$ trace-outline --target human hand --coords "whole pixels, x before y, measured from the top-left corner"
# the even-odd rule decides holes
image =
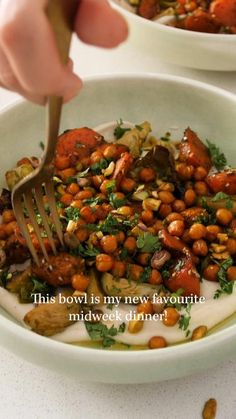
[[[46,96],[51,95],[63,96],[65,102],[76,96],[82,85],[81,79],[73,73],[73,64],[71,59],[67,66],[62,65],[51,26],[45,12],[49,0],[1,0],[0,7],[0,86],[17,92],[36,103],[44,104]],[[126,39],[128,32],[126,23],[119,13],[110,7],[107,0],[80,0],[75,18],[74,29],[81,41],[98,47],[113,48]]]

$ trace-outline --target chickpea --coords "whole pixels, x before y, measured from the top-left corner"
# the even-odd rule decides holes
[[[153,306],[150,300],[146,301],[148,302],[138,304],[137,308],[137,312],[140,313],[149,314],[153,314],[154,310],[153,311]]]
[[[54,162],[55,167],[59,170],[61,170],[68,169],[70,166],[70,157],[68,156],[61,155],[57,155]]]
[[[125,199],[125,194],[121,192],[117,192],[113,193],[115,199]]]
[[[196,203],[196,198],[197,198],[196,194],[194,190],[190,188],[191,189],[186,190],[185,194],[184,195],[184,199],[186,206],[190,207],[190,206],[194,205],[195,201]]]
[[[196,168],[194,174],[194,178],[196,181],[200,181],[206,178],[208,172],[207,171],[204,167],[200,166]]]
[[[190,165],[186,165],[186,163],[178,163],[176,166],[176,170],[179,176],[184,180],[190,180],[192,178],[194,171],[194,166]]]
[[[134,209],[132,207],[128,206],[123,206],[119,208],[116,211],[118,214],[128,217],[132,216],[134,212]]]
[[[174,202],[175,198],[173,194],[171,192],[167,191],[161,191],[157,194],[159,195],[159,199],[161,200],[163,204],[172,204],[170,203]]]
[[[142,211],[141,216],[142,221],[146,224],[148,225],[149,224],[153,222],[154,216],[153,211],[149,209]]]
[[[95,175],[97,176],[93,176],[92,179],[92,184],[96,187],[94,188],[100,189],[100,187],[102,184],[104,180],[104,176],[102,175]]]
[[[236,266],[232,266],[228,268],[227,273],[227,278],[229,281],[233,281],[236,280]]]
[[[210,281],[217,282],[218,280],[217,276],[220,268],[219,267],[217,264],[209,264],[203,271],[203,276],[206,280]]]
[[[123,178],[121,181],[120,186],[121,190],[126,193],[129,193],[133,191],[136,185],[136,183],[133,179],[129,178]]]
[[[180,315],[176,309],[172,307],[166,307],[164,311],[164,317],[162,320],[163,324],[168,327],[171,327],[175,325],[178,321],[180,317]]]
[[[64,204],[66,207],[70,205],[73,200],[73,195],[68,193],[66,193],[60,197],[60,202]]]
[[[173,210],[178,213],[179,213],[185,210],[186,209],[186,205],[184,201],[182,200],[178,200],[178,199],[174,201],[172,205]]]
[[[83,204],[81,200],[74,200],[72,201],[70,206],[76,208],[81,209],[83,206]]]
[[[168,227],[168,230],[171,235],[179,237],[183,234],[185,226],[184,221],[180,220],[176,220],[171,222]]]
[[[194,186],[195,191],[197,195],[201,196],[205,196],[208,195],[209,192],[207,184],[203,181],[197,181]]]
[[[149,340],[148,345],[149,349],[156,349],[163,348],[167,346],[167,343],[164,337],[160,336],[154,336]]]
[[[166,204],[161,204],[160,208],[159,209],[159,214],[162,218],[166,218],[172,211],[172,209],[170,205]]]
[[[137,248],[137,243],[135,237],[131,236],[127,237],[124,243],[124,248],[128,250],[127,251],[131,254],[135,252]]]
[[[216,218],[218,222],[222,225],[226,226],[227,225],[232,221],[233,217],[233,216],[232,212],[225,208],[221,208],[217,210],[216,214]]]
[[[221,228],[219,226],[215,225],[208,225],[210,226],[206,226],[206,236],[207,240],[212,241],[213,241],[217,239],[217,235],[221,232]]]
[[[149,263],[151,256],[151,254],[149,253],[139,253],[139,254],[137,258],[138,261],[140,265],[145,266],[147,266]]]
[[[103,155],[101,151],[94,151],[91,155],[90,157],[92,165],[93,164],[98,163],[103,157]]]
[[[201,239],[206,237],[207,232],[206,227],[202,224],[198,223],[194,223],[190,228],[189,231],[189,235],[192,240],[196,240]]]
[[[194,329],[192,333],[191,340],[193,341],[198,340],[206,336],[208,330],[206,326],[202,325],[203,326],[200,326]]]
[[[121,231],[117,233],[116,236],[118,244],[122,244],[125,240],[126,237],[124,232],[122,231]]]
[[[67,179],[76,175],[76,170],[77,169],[69,167],[71,168],[69,168],[65,169],[59,172],[59,174],[63,181],[67,181]]]
[[[115,144],[111,144],[109,145],[104,149],[103,154],[106,159],[113,159],[117,158],[117,148]]]
[[[109,271],[113,268],[114,262],[113,258],[110,255],[104,254],[101,253],[96,256],[96,267],[99,272],[105,272]]]
[[[111,181],[107,179],[105,179],[102,183],[100,187],[100,191],[104,194],[107,195],[108,193],[108,187]]]
[[[8,223],[12,221],[15,221],[16,217],[15,219],[14,211],[10,209],[8,211],[7,209],[3,211],[2,215],[2,219],[3,223]]]
[[[196,240],[193,244],[193,248],[192,246],[193,253],[197,256],[201,256],[203,257],[207,255],[208,253],[208,247],[205,241],[201,239],[198,240]]]
[[[128,267],[128,277],[133,280],[137,281],[139,280],[141,275],[143,272],[143,267],[140,266],[135,264],[129,264]]]
[[[83,200],[91,198],[93,195],[93,191],[91,190],[85,190],[78,192],[73,198],[73,199],[78,200]]]
[[[163,222],[161,220],[157,220],[153,226],[153,227],[155,231],[155,233],[157,233],[161,230],[163,229]]]
[[[5,227],[7,226],[5,224],[1,224],[0,227],[0,240],[2,240],[6,239],[7,235]]]
[[[106,235],[108,236],[103,236],[100,242],[102,248],[105,253],[114,253],[117,249],[118,245],[116,236],[112,235]]]
[[[14,234],[15,231],[17,227],[17,223],[16,221],[12,221],[8,223],[5,226],[5,234],[6,232],[7,236],[12,236],[10,235]]]
[[[156,172],[151,168],[143,168],[139,173],[139,177],[141,181],[146,183],[154,181],[156,177]]]
[[[152,269],[150,277],[148,282],[153,285],[159,285],[163,282],[161,273],[157,270],[156,269]]]
[[[90,280],[91,279],[87,276],[82,274],[76,274],[72,276],[72,286],[75,290],[83,292],[86,291],[87,288],[89,284]]]
[[[67,191],[68,193],[74,195],[78,193],[80,189],[77,183],[74,182],[72,183],[69,185],[68,184]]]
[[[121,278],[125,276],[126,268],[126,264],[124,262],[120,261],[115,261],[111,272],[114,277],[116,277]]]
[[[82,227],[77,230],[76,230],[75,234],[79,241],[82,242],[86,241],[89,237],[89,231],[84,227]]]
[[[231,255],[235,255],[236,253],[236,240],[232,238],[229,238],[226,243],[226,245],[227,249],[230,254]]]
[[[173,212],[171,213],[167,216],[165,221],[170,224],[171,223],[174,221],[181,220],[179,221],[184,221],[184,217],[180,214],[176,212]]]
[[[189,229],[186,229],[183,234],[182,236],[182,240],[186,243],[191,243],[192,241],[192,240],[189,234]]]
[[[92,208],[88,206],[83,206],[80,211],[80,215],[87,223],[92,224],[96,222],[97,218],[95,213]]]

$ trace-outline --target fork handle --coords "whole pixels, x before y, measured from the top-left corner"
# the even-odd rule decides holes
[[[67,64],[69,56],[69,52],[73,28],[73,24],[78,4],[78,0],[49,0],[47,11],[47,14],[51,24],[55,37],[62,64]],[[48,135],[43,162],[45,164],[50,163],[53,159],[56,146],[56,141],[58,136],[60,123],[61,112],[63,101],[63,97],[49,96],[47,106],[47,135]]]

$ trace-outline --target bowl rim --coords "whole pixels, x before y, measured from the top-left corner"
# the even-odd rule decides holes
[[[186,36],[190,38],[196,38],[196,36],[200,38],[206,38],[211,41],[219,39],[218,40],[234,42],[233,39],[236,43],[236,34],[218,34],[201,32],[186,30],[162,24],[157,21],[146,19],[136,14],[131,12],[123,7],[114,0],[109,0],[110,4],[119,11],[122,11],[126,15],[128,19],[132,19],[138,23],[142,23],[141,22],[149,28],[153,28],[154,26],[158,27],[160,31],[175,35]]]
[[[138,362],[137,360],[144,362],[159,361],[165,359],[170,361],[173,359],[182,358],[184,355],[193,356],[197,353],[212,349],[222,348],[222,343],[232,342],[233,337],[236,342],[236,324],[227,327],[208,336],[201,340],[180,344],[172,345],[157,351],[149,350],[132,351],[120,350],[110,350],[85,347],[73,344],[57,341],[52,338],[41,336],[0,314],[1,324],[0,328],[6,335],[9,334],[15,339],[19,339],[19,343],[26,343],[38,349],[42,347],[50,352],[56,353],[65,356],[72,356],[74,360],[76,358],[84,359],[96,356],[96,360],[108,364],[112,361],[115,365],[121,362],[125,365]],[[93,75],[84,78],[85,85],[90,84],[115,80],[113,81],[126,80],[149,80],[164,81],[182,85],[192,86],[217,95],[230,100],[236,104],[236,95],[226,90],[210,84],[184,77],[154,73],[116,73],[112,74]],[[23,106],[28,102],[24,99],[17,99],[11,103],[0,108],[0,119],[4,117],[8,112],[17,108]]]

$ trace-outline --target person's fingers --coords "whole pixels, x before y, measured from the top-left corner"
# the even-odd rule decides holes
[[[49,95],[74,96],[80,90],[82,83],[80,79],[73,73],[68,66],[62,66],[53,32],[45,13],[44,9],[47,3],[47,0],[37,0],[36,2],[31,0],[17,0],[17,2],[12,2],[12,0],[3,0],[0,11],[0,43],[15,76],[24,90],[37,95]],[[13,7],[13,3],[17,3],[17,6]]]
[[[18,81],[13,73],[8,60],[2,50],[0,48],[0,79],[1,85],[7,88],[7,89],[16,91],[20,89],[21,89],[20,85]]]
[[[75,22],[75,30],[78,36],[83,42],[97,46],[108,48],[112,48],[118,45],[126,39],[128,35],[128,27],[125,20],[118,12],[111,8],[107,0],[80,0],[79,6]]]

